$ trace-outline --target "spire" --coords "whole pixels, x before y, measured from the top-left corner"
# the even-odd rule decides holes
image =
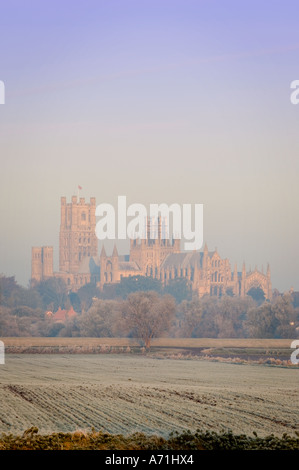
[[[104,245],[103,245],[101,250],[100,257],[101,258],[105,258],[106,257],[106,253]]]
[[[112,252],[112,257],[118,257],[118,252],[116,246],[117,245],[114,245],[113,254]]]
[[[199,273],[200,274],[198,267],[197,261],[196,263],[195,261],[194,268],[193,282],[196,284],[198,283],[200,277]]]
[[[207,254],[208,254],[208,250],[207,243],[205,243],[204,249],[204,253]]]
[[[246,273],[245,262],[243,262],[242,273],[242,278],[245,278],[246,277]]]
[[[270,266],[268,262],[267,267],[267,277],[270,278]]]

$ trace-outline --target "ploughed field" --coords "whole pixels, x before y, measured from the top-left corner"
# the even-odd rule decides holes
[[[260,364],[243,364],[207,361],[199,358],[189,359],[175,359],[128,354],[15,354],[6,354],[4,365],[0,365],[0,432],[18,434],[33,426],[37,426],[39,434],[47,434],[55,432],[72,432],[78,430],[91,430],[128,435],[135,432],[140,432],[168,437],[170,432],[190,430],[223,432],[230,430],[235,434],[252,435],[255,431],[260,437],[272,434],[281,436],[285,433],[291,436],[299,431],[299,417],[298,396],[299,372],[297,367],[283,367]]]

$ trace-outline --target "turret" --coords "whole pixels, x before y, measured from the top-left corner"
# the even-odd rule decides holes
[[[113,250],[111,260],[112,258],[112,282],[116,282],[117,281],[118,263],[118,252],[115,244]]]
[[[113,253],[112,254],[112,258],[118,258],[118,252],[115,244],[114,246]]]
[[[245,262],[243,262],[242,272],[241,285],[241,291],[240,293],[241,297],[245,297],[246,277],[246,273]]]
[[[237,264],[235,263],[233,276],[233,280],[235,281],[239,280],[238,279]]]

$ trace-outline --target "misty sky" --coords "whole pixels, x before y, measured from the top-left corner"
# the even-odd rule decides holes
[[[294,0],[83,0],[0,0],[0,79],[5,82],[6,103],[0,107],[1,200],[0,204],[1,228],[0,273],[16,276],[18,282],[27,286],[31,272],[31,246],[54,245],[56,271],[58,267],[58,241],[60,218],[60,197],[76,194],[78,185],[82,185],[81,197],[95,196],[97,201],[116,204],[118,195],[126,195],[129,203],[204,203],[204,240],[212,251],[216,246],[220,255],[228,258],[241,272],[243,260],[248,268],[271,266],[273,288],[299,290],[298,210],[299,192],[299,107],[290,103],[290,83],[299,78],[299,31],[298,2]],[[120,252],[126,252],[126,245],[120,245]]]

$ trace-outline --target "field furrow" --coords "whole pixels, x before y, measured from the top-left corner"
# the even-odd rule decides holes
[[[203,361],[174,360],[170,359],[159,360],[153,358],[103,355],[97,356],[78,355],[74,356],[32,355],[10,355],[4,367],[0,367],[0,432],[20,433],[32,426],[38,427],[40,434],[58,431],[71,432],[79,429],[88,430],[92,428],[112,433],[128,434],[137,431],[168,436],[170,432],[196,429],[217,431],[230,430],[239,434],[251,434],[255,430],[260,436],[272,434],[281,435],[285,432],[291,434],[299,430],[299,413],[297,405],[298,370],[276,367],[210,363]]]

